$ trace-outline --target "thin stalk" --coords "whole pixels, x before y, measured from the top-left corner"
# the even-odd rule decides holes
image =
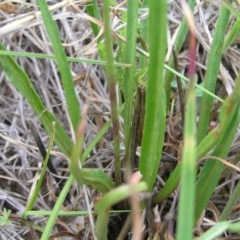
[[[126,28],[127,34],[126,38],[125,57],[125,63],[131,64],[131,68],[125,68],[124,81],[124,98],[125,102],[124,115],[124,128],[125,144],[126,154],[127,152],[126,161],[126,167],[130,170],[130,155],[129,151],[130,139],[131,127],[133,112],[133,107],[134,91],[135,81],[134,77],[135,71],[136,44],[138,16],[138,1],[128,1],[127,4],[127,30]]]
[[[53,146],[55,134],[55,123],[53,123],[53,133],[51,137],[48,149],[46,150],[39,135],[35,129],[34,130],[33,125],[34,124],[30,123],[32,133],[40,152],[42,152],[44,159],[43,158],[44,161],[40,176],[39,181],[38,179],[37,185],[33,193],[33,194],[29,200],[26,207],[26,211],[28,211],[32,209],[37,199],[37,197],[40,191],[40,189],[42,185],[43,179],[45,175],[47,168],[48,167],[51,172],[57,173],[50,160],[50,152]],[[54,179],[58,182],[60,180],[58,179]],[[63,186],[64,185],[61,185],[61,191]]]
[[[15,51],[3,50],[1,46],[0,55],[7,56],[15,56],[31,58],[48,59],[53,59],[53,61],[56,57],[53,55],[39,53],[27,52],[19,52]],[[86,63],[100,65],[106,66],[106,62],[104,61],[92,59],[71,57],[67,57],[67,61],[70,62]],[[127,64],[114,62],[114,65],[120,67],[129,67],[131,66]]]
[[[225,38],[224,43],[223,49],[223,53],[229,48],[239,34],[240,32],[240,21],[238,20],[237,19],[230,31]]]
[[[234,191],[229,198],[228,202],[220,216],[219,221],[223,221],[228,219],[227,218],[231,212],[234,206],[237,202],[238,198],[239,200],[240,186],[240,180],[235,187]]]
[[[148,18],[147,18],[143,20],[142,20],[140,28],[140,36],[147,48],[148,45],[149,34],[148,27]],[[148,60],[146,56],[140,55],[139,60],[139,65],[140,69],[143,69],[147,67]],[[149,0],[144,0],[141,6],[143,8],[147,8],[148,6],[148,4]],[[147,50],[149,49],[145,49]]]
[[[186,39],[187,34],[189,30],[189,28],[186,19],[183,19],[182,23],[181,23],[179,31],[177,37],[175,41],[174,46],[176,50],[176,54],[178,54],[182,46]],[[168,71],[167,71],[165,75],[165,88],[166,94],[167,110],[168,108],[168,104],[170,99],[170,95],[172,90],[171,87],[171,83],[173,80],[174,75],[172,72]],[[195,5],[196,5],[196,0],[189,0],[188,3],[189,6],[191,10],[193,10]],[[172,68],[174,68],[174,60],[172,55],[169,60],[168,66],[169,66]]]
[[[112,44],[111,33],[111,28],[110,24],[111,22],[110,17],[109,2],[108,0],[104,0],[103,10],[104,20],[105,32],[104,30],[105,40],[105,50],[107,66],[106,65],[107,70],[106,73],[109,86],[109,90],[111,106],[112,125],[113,129],[114,155],[115,153],[115,181],[117,185],[121,185],[121,171],[120,150],[120,145],[119,126],[118,107],[117,96],[116,87],[115,74],[114,61]]]

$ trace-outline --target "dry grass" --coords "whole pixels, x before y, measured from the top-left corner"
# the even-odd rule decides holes
[[[17,218],[17,214],[23,212],[32,190],[35,186],[42,163],[42,158],[37,149],[32,135],[28,127],[28,120],[32,120],[45,145],[48,145],[49,137],[42,127],[38,118],[33,112],[26,100],[15,90],[2,72],[0,72],[0,187],[0,209],[6,208],[13,212],[11,218],[13,225],[0,228],[0,239],[37,239],[38,235],[33,230],[28,223],[22,222]],[[51,53],[51,49],[46,32],[37,13],[36,2],[32,0],[30,6],[17,5],[11,6],[14,13],[10,13],[9,6],[0,12],[0,34],[5,45],[9,50],[21,52]],[[99,130],[110,117],[110,108],[107,83],[105,79],[105,74],[102,67],[79,63],[70,63],[72,75],[76,81],[76,90],[81,107],[89,101],[88,124],[86,130],[85,147],[89,144]],[[90,28],[88,19],[83,15],[85,7],[82,2],[76,1],[72,7],[70,2],[47,1],[54,10],[53,14],[57,22],[67,54],[72,57],[85,57],[91,59],[98,59],[96,43]],[[58,83],[59,77],[54,61],[19,57],[18,62],[27,73],[40,96],[48,109],[56,115],[70,135],[70,131],[64,108],[63,94]],[[218,1],[199,1],[194,13],[197,27],[198,49],[197,61],[199,82],[204,78],[206,67],[207,58],[219,8]],[[218,94],[222,96],[231,92],[234,84],[233,80],[237,74],[240,65],[239,60],[239,37],[234,44],[224,55],[219,75]],[[180,123],[179,104],[176,102],[176,111],[170,113],[167,122],[167,133],[164,152],[176,159],[182,135],[182,128]],[[110,130],[94,150],[85,163],[92,167],[106,168],[110,171],[113,160],[112,135]],[[77,239],[91,239],[90,233],[90,224],[87,217],[72,218],[66,219],[58,219],[55,231],[63,231],[74,234],[84,229]],[[89,201],[89,206],[92,210],[95,192],[88,187],[85,198],[82,187],[74,183],[70,192],[70,203],[66,203],[65,207],[69,210],[73,209],[86,210],[86,197]],[[51,210],[54,203],[54,196],[58,186],[49,172],[45,179],[45,183],[34,209]],[[182,12],[178,1],[169,1],[169,47],[167,57],[171,54],[171,46],[182,18]],[[225,203],[222,193],[223,188],[229,188],[228,195],[232,192],[235,181],[240,178],[235,174],[227,176],[226,181],[221,184],[216,191],[208,210],[214,214],[213,220],[217,220],[216,204],[220,210]],[[64,182],[68,175],[68,161],[55,147],[52,152],[52,161],[59,175]],[[188,61],[187,42],[178,58],[182,73],[186,72]],[[158,185],[164,184],[164,171],[172,170],[172,164],[164,164],[163,169],[159,174]],[[43,227],[47,217],[33,216],[29,220]],[[239,141],[237,136],[232,148],[230,159],[239,150]],[[119,26],[118,17],[114,16],[114,29]],[[201,229],[208,224],[209,219],[205,218],[201,224]],[[169,201],[160,209],[169,211]],[[71,240],[77,235],[71,235]],[[174,205],[170,211],[174,212]],[[238,218],[239,213],[234,212]],[[213,119],[212,125],[216,124]]]

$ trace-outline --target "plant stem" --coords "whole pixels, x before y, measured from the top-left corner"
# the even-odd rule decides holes
[[[109,12],[109,2],[108,0],[104,0],[103,10],[104,20],[104,25],[105,29],[104,33],[105,37],[105,50],[107,66],[106,67],[107,70],[106,73],[109,86],[109,90],[111,106],[112,125],[113,129],[114,155],[115,153],[115,181],[117,185],[121,185],[121,171],[120,150],[120,146],[119,125],[118,110],[117,95],[116,88],[115,73],[114,62],[112,46],[111,33],[111,29],[110,24],[111,22]]]

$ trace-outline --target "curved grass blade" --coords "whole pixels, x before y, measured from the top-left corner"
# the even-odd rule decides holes
[[[147,190],[147,186],[145,182],[140,182],[140,183],[134,186],[135,185],[123,185],[116,188],[111,191],[105,195],[99,200],[95,206],[98,216],[96,224],[96,234],[98,238],[99,239],[103,240],[107,239],[107,229],[109,218],[109,213],[111,206],[125,199],[131,195],[134,187],[134,192],[137,193]]]
[[[85,114],[87,113],[82,113],[83,117],[79,125],[76,135],[76,142],[73,148],[73,151],[70,159],[71,161],[69,168],[70,171],[75,178],[78,183],[81,184],[92,185],[93,188],[101,192],[101,193],[105,193],[115,187],[115,183],[112,181],[110,179],[101,169],[94,169],[90,170],[86,169],[83,169],[80,164],[79,158],[82,154],[82,149],[84,138],[85,129],[86,123],[86,119]]]
[[[53,133],[50,139],[49,146],[47,150],[47,152],[41,172],[39,179],[37,183],[37,185],[34,191],[32,196],[27,204],[25,212],[31,210],[35,203],[41,187],[44,176],[47,168],[50,155],[50,152],[53,146],[54,139],[55,135],[55,123],[53,123]]]

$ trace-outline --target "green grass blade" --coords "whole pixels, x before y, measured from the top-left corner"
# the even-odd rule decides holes
[[[52,149],[55,136],[55,123],[53,123],[53,134],[51,136],[48,149],[47,150],[47,154],[45,160],[44,158],[44,163],[41,171],[39,181],[38,179],[37,185],[30,200],[27,205],[25,211],[27,211],[31,210],[35,203],[40,190],[45,173],[47,169],[48,159],[49,161],[50,153],[51,149]]]
[[[240,15],[238,11],[231,6],[232,5],[228,3],[230,2],[224,1],[223,0],[223,5],[236,16],[239,21],[240,21]]]
[[[223,53],[229,48],[239,34],[240,32],[240,21],[238,20],[237,19],[230,31],[225,38],[223,48]]]
[[[146,92],[146,111],[142,144],[141,155],[139,169],[143,176],[143,180],[147,183],[149,190],[151,190],[155,181],[159,165],[165,131],[166,112],[165,111],[165,96],[163,76],[166,45],[167,27],[167,1],[164,0],[160,1],[149,1],[149,32],[150,30],[149,43],[150,56],[149,63],[149,73],[148,84]]]
[[[70,171],[75,178],[78,183],[81,184],[92,185],[93,188],[101,192],[101,193],[105,193],[115,187],[115,183],[112,181],[110,179],[101,169],[91,169],[93,170],[84,169],[80,166],[79,159],[79,158],[82,154],[82,148],[85,134],[85,130],[86,122],[85,116],[83,116],[82,120],[79,125],[76,135],[76,142],[73,148],[72,154],[70,159],[71,161],[69,168]]]
[[[43,20],[49,37],[51,41],[54,54],[56,58],[56,62],[58,66],[60,72],[63,85],[65,91],[66,103],[68,107],[68,111],[71,122],[74,130],[76,131],[78,124],[80,120],[80,114],[79,105],[75,92],[74,83],[73,83],[70,69],[69,64],[67,60],[65,52],[61,42],[60,36],[56,25],[52,17],[45,0],[38,0],[38,4],[41,11]]]
[[[205,233],[198,238],[196,239],[199,240],[207,240],[218,239],[217,237],[224,233],[224,232],[228,230],[233,233],[239,233],[240,229],[240,222],[233,223],[227,222],[220,222],[218,223],[212,227]]]
[[[219,236],[225,231],[229,228],[230,224],[229,222],[221,222],[219,223],[218,223],[214,226],[209,229],[211,230],[209,230],[200,237],[196,239],[200,240],[211,240],[217,238]]]
[[[87,12],[90,16],[100,21],[102,21],[102,20],[98,4],[98,1],[97,0],[93,0],[90,2],[88,2],[86,6]],[[94,23],[92,22],[90,22],[92,30],[95,36],[97,36],[100,30],[100,27]]]
[[[181,169],[182,164],[180,163],[173,171],[163,187],[154,197],[153,200],[153,204],[158,204],[165,200],[167,198],[176,190],[178,186],[180,181]]]
[[[142,40],[143,40],[147,47],[149,43],[149,39],[148,22],[148,18],[141,20],[140,31],[140,36]],[[146,56],[140,55],[139,60],[139,65],[140,69],[145,69],[148,63],[148,58],[147,60]],[[141,8],[147,8],[149,3],[149,0],[143,0],[142,3]]]
[[[114,64],[113,49],[110,22],[111,24],[110,15],[109,2],[108,0],[104,0],[103,3],[104,26],[105,28],[104,34],[105,38],[105,53],[107,65],[106,68],[106,72],[109,89],[110,100],[111,104],[111,113],[113,129],[113,142],[114,146],[115,164],[115,181],[117,185],[120,185],[122,181],[121,172],[120,148],[120,144],[119,127],[120,127],[118,113],[118,109],[117,94],[116,90],[115,71]]]
[[[0,63],[3,69],[9,80],[14,86],[27,100],[35,112],[39,117],[41,121],[49,136],[51,136],[53,132],[52,126],[52,122],[56,122],[56,133],[55,142],[59,148],[66,156],[70,156],[72,148],[72,144],[68,136],[65,131],[54,116],[48,111],[47,111],[40,98],[34,89],[27,75],[17,63],[11,56],[0,56]],[[6,51],[6,50],[2,43],[0,43],[0,50]]]
[[[192,230],[194,227],[195,198],[195,191],[196,169],[196,156],[197,158],[196,149],[196,140],[195,133],[196,129],[195,116],[195,107],[194,84],[193,79],[189,85],[189,90],[187,98],[185,119],[184,126],[183,150],[182,154],[181,179],[181,184],[179,201],[179,205],[177,227],[177,235],[179,240],[191,240],[193,236]]]
[[[195,84],[195,87],[199,89],[200,91],[204,92],[213,98],[221,102],[225,101],[213,93],[209,91],[203,87],[199,84]],[[189,82],[189,79],[176,71],[176,70],[172,68],[165,64],[164,63],[164,68],[169,71],[173,73],[177,76],[183,80],[187,82]]]
[[[201,159],[203,157],[215,146],[220,142],[221,138],[221,137],[225,132],[225,122],[221,121],[219,125],[216,126],[213,130],[209,132],[205,138],[203,139],[197,147],[197,160]],[[158,193],[156,195],[153,199],[153,202],[156,204],[161,202],[165,199],[176,190],[180,180],[180,175],[182,163],[179,163],[178,165],[171,174],[169,178],[161,191]]]
[[[53,55],[45,54],[40,53],[26,52],[8,51],[0,50],[0,55],[7,56],[15,56],[31,58],[47,59],[51,59],[55,60],[57,58]],[[97,60],[82,58],[67,57],[67,61],[70,62],[86,63],[100,65],[106,65],[106,63],[105,61]],[[114,66],[123,67],[130,67],[130,65],[122,63],[118,63],[114,62]]]
[[[240,182],[238,182],[235,187],[233,192],[229,197],[229,199],[220,216],[219,221],[227,220],[227,218],[231,212],[233,208],[237,202],[239,198],[240,186]]]
[[[217,22],[213,39],[210,50],[208,63],[207,64],[207,70],[204,83],[204,88],[211,92],[215,92],[216,83],[221,61],[223,45],[224,41],[225,33],[227,27],[230,14],[229,10],[223,5],[222,5],[220,10],[219,15]],[[213,102],[213,98],[204,92],[202,97],[200,109],[201,109],[199,119],[198,131],[197,140],[198,144],[205,136],[209,125],[210,115],[212,108]]]
[[[236,133],[236,130],[240,121],[240,114],[239,110],[240,106],[240,94],[239,90],[240,86],[240,77],[238,77],[236,81],[235,86],[233,92],[225,101],[220,113],[220,121],[224,129],[220,137],[220,140],[214,151],[212,155],[222,158],[226,158],[231,144]],[[207,160],[202,170],[199,175],[199,179],[196,186],[197,193],[196,200],[196,221],[197,221],[210,198],[217,184],[220,177],[221,171],[222,173],[223,164],[215,160]]]
[[[147,190],[147,186],[145,182],[142,182],[136,185],[123,185],[116,188],[111,191],[105,195],[99,200],[95,206],[98,216],[96,224],[96,234],[99,240],[103,240],[107,239],[107,230],[109,218],[109,211],[113,205],[125,199],[131,195],[134,189],[135,194]]]
[[[239,36],[240,28],[240,16],[239,12],[230,5],[229,2],[225,1],[223,3],[227,9],[228,8],[237,18],[237,19],[229,33],[225,38],[223,49],[223,52],[231,45],[237,36],[238,34]]]
[[[63,189],[60,194],[56,203],[55,204],[51,214],[46,224],[46,226],[44,229],[44,231],[41,237],[41,240],[44,240],[49,239],[49,238],[51,234],[52,229],[55,223],[58,216],[58,213],[60,210],[66,197],[69,190],[74,180],[74,177],[71,175],[70,175]]]
[[[131,126],[133,111],[133,104],[135,80],[134,77],[135,71],[136,43],[137,32],[138,22],[138,1],[128,1],[127,4],[127,25],[126,32],[127,30],[125,53],[125,57],[124,61],[127,63],[132,65],[132,67],[130,68],[125,68],[124,79],[124,98],[125,102],[124,115],[124,128],[125,144],[125,148],[128,153],[130,138]]]

